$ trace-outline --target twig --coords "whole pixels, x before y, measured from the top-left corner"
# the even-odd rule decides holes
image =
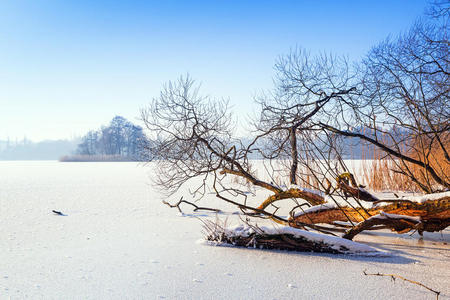
[[[65,216],[67,216],[63,213],[59,211],[53,210],[52,210],[52,212],[58,215]]]
[[[162,202],[172,208],[176,208],[175,207],[179,210],[180,213],[184,213],[183,212],[180,207],[181,204],[184,203],[194,206],[194,210],[192,211],[204,210],[217,212],[221,212],[221,210],[213,208],[203,207],[198,206],[195,204],[191,202],[182,199],[184,198],[182,196],[178,202],[174,204],[170,204],[169,202],[163,200]]]
[[[408,282],[421,286],[432,292],[436,294],[436,299],[439,299],[440,292],[432,289],[419,282],[408,279],[396,274],[391,274],[375,273],[367,273],[365,269],[363,272],[364,275],[369,276],[369,275],[376,276],[384,276],[391,277],[391,278],[394,282],[396,278],[401,279]]]

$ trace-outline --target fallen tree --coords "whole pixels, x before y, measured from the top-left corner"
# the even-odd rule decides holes
[[[304,223],[317,224],[323,223],[340,226],[338,222],[344,222],[349,221],[354,224],[347,226],[351,228],[343,235],[344,238],[351,239],[357,234],[365,230],[386,228],[390,228],[394,231],[401,233],[417,230],[421,235],[424,231],[431,232],[440,231],[446,228],[450,225],[450,192],[433,195],[439,198],[432,200],[427,200],[420,203],[405,199],[397,200],[380,200],[376,202],[374,207],[366,209],[343,207],[337,207],[334,205],[323,205],[295,214],[289,221],[292,226],[302,228]],[[379,205],[383,202],[390,203],[385,205]]]
[[[426,231],[432,232],[445,229],[450,223],[450,203],[449,192],[438,193],[423,199],[380,199],[359,185],[353,175],[347,171],[344,160],[338,157],[323,161],[324,151],[304,151],[310,155],[305,160],[299,153],[296,161],[287,165],[290,181],[307,183],[298,168],[299,164],[310,173],[315,182],[304,187],[295,184],[283,185],[276,182],[275,170],[280,170],[285,162],[282,149],[278,149],[278,155],[267,159],[272,168],[269,177],[258,177],[252,168],[249,155],[253,151],[264,154],[257,143],[261,135],[245,147],[237,140],[232,140],[231,135],[226,126],[230,119],[227,115],[224,101],[218,106],[212,103],[202,102],[204,98],[196,99],[190,92],[193,82],[188,78],[168,87],[160,99],[155,101],[152,110],[142,113],[149,130],[160,132],[161,136],[152,143],[152,157],[158,157],[159,175],[155,180],[164,192],[173,193],[184,183],[196,177],[203,178],[199,186],[191,190],[192,196],[202,199],[207,192],[212,191],[218,198],[239,208],[243,214],[255,218],[271,219],[277,223],[301,229],[313,229],[325,234],[342,233],[343,238],[350,239],[362,231],[389,228],[400,233],[416,230],[421,234]],[[271,194],[257,206],[246,202],[252,187],[267,190]],[[202,206],[182,199],[174,204],[164,203],[181,211],[180,204],[185,203],[193,206],[197,210],[219,211],[219,209]],[[292,202],[288,218],[279,213],[279,209],[287,207],[286,202]],[[335,143],[324,145],[330,155],[334,151]],[[229,176],[245,181],[230,183]],[[270,243],[276,244],[281,247],[280,240],[274,242],[272,234]],[[316,145],[311,141],[304,144],[304,148]],[[246,244],[244,239],[233,243],[240,245]],[[325,134],[316,138],[331,138]],[[278,132],[268,131],[267,136]],[[181,122],[180,126],[174,126],[177,122]],[[225,142],[224,137],[231,138]],[[348,222],[346,225],[337,222]],[[337,173],[343,170],[348,172]]]
[[[431,232],[443,230],[450,225],[450,192],[432,194],[431,196],[415,197],[411,197],[411,199],[387,199],[381,200],[371,194],[364,189],[356,186],[356,181],[352,179],[354,187],[342,181],[342,178],[349,177],[353,178],[352,175],[347,173],[338,177],[338,186],[346,193],[357,199],[373,203],[372,208],[356,207],[340,207],[331,203],[327,203],[324,198],[323,205],[316,206],[310,209],[291,215],[289,222],[295,227],[302,227],[304,223],[316,224],[323,223],[335,225],[338,222],[350,222],[353,226],[343,237],[352,239],[358,233],[364,230],[372,229],[376,226],[383,225],[383,228],[389,228],[400,233],[404,233],[412,230],[416,230],[421,234],[425,231]]]
[[[277,73],[275,90],[258,96],[259,116],[253,120],[252,139],[244,141],[235,137],[234,122],[227,101],[200,95],[198,84],[188,77],[181,77],[177,82],[169,82],[147,108],[142,111],[142,119],[152,140],[147,149],[149,157],[155,160],[157,169],[153,183],[169,196],[179,192],[181,186],[187,183],[194,202],[181,201],[175,204],[165,203],[180,210],[180,203],[191,204],[195,209],[218,210],[193,203],[212,193],[219,199],[240,209],[242,214],[252,218],[270,219],[282,225],[334,235],[339,234],[344,238],[351,239],[361,231],[388,228],[400,233],[416,230],[420,233],[444,230],[449,224],[450,158],[447,151],[450,141],[450,116],[448,105],[450,87],[447,34],[431,23],[415,25],[410,32],[395,40],[383,42],[372,50],[358,68],[352,68],[346,59],[328,55],[311,56],[306,51],[297,49],[279,59],[275,67]],[[388,161],[390,171],[401,176],[428,197],[424,201],[411,198],[380,199],[359,183],[346,163],[351,142],[363,144],[382,153],[381,159]],[[270,195],[256,203],[248,198],[257,191],[264,190]],[[260,159],[261,170],[254,170],[253,158]],[[246,244],[245,240],[234,243]]]

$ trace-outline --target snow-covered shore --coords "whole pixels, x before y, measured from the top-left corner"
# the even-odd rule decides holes
[[[152,174],[151,166],[144,167],[135,163],[69,163],[47,162],[0,162],[0,299],[44,298],[51,299],[296,299],[434,299],[435,295],[420,287],[406,282],[391,282],[389,278],[364,276],[362,271],[393,273],[421,282],[441,292],[441,299],[450,298],[450,232],[426,234],[422,241],[417,236],[401,235],[385,232],[358,235],[355,240],[394,255],[385,257],[370,257],[273,251],[200,245],[195,242],[201,238],[201,223],[195,216],[215,217],[202,212],[178,216],[177,211],[161,204],[162,197],[149,186],[149,178]],[[68,216],[55,215],[52,210],[62,211]]]

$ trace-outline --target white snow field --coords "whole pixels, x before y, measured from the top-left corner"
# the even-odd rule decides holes
[[[202,236],[202,223],[194,216],[205,216],[214,218],[214,214],[201,212],[194,214],[189,206],[183,208],[187,214],[181,215],[161,203],[162,196],[152,189],[149,178],[152,174],[152,166],[133,163],[66,163],[42,162],[0,162],[0,299],[265,299],[436,299],[434,294],[419,286],[399,280],[392,282],[389,277],[364,276],[363,271],[374,273],[394,273],[422,283],[441,292],[440,299],[450,299],[450,231],[432,234],[426,233],[423,239],[413,236],[382,232],[358,235],[354,240],[392,254],[384,257],[370,256],[299,253],[228,247],[215,247],[197,243]],[[55,215],[52,210],[62,211],[66,216]]]

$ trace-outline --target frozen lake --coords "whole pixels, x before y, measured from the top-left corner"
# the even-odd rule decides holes
[[[218,299],[435,299],[435,295],[421,287],[400,281],[393,282],[387,277],[370,277],[362,275],[363,269],[371,272],[394,273],[422,283],[442,292],[441,299],[450,299],[450,235],[448,230],[443,233],[428,234],[420,241],[416,235],[399,235],[386,232],[360,235],[355,239],[394,253],[389,257],[365,257],[303,253],[206,246],[195,242],[201,238],[201,222],[193,216],[180,216],[176,209],[170,209],[161,203],[162,197],[149,186],[153,168],[132,163],[66,163],[38,161],[34,162],[0,162],[0,299]],[[54,215],[51,210],[63,211],[67,216]]]

